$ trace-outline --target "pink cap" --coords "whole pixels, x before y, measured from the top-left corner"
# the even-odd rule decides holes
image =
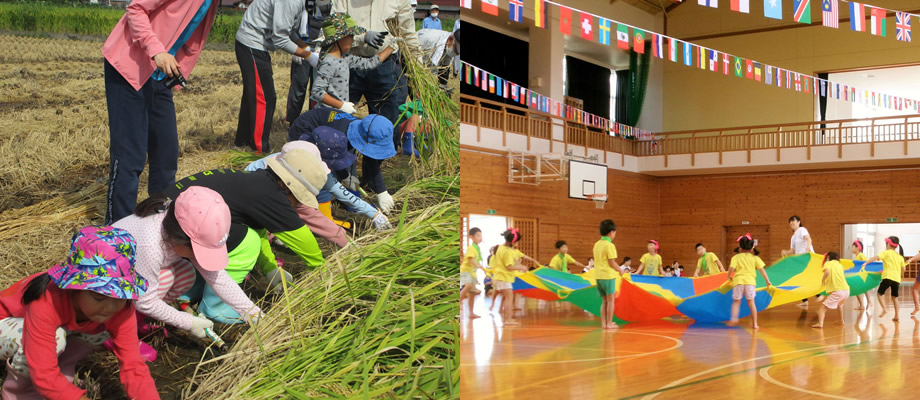
[[[316,145],[312,143],[306,141],[300,140],[292,141],[287,143],[283,146],[279,157],[283,157],[287,153],[296,149],[304,150],[313,155],[319,160],[323,160],[322,159],[320,151]],[[330,170],[325,162],[321,162],[323,169],[324,174],[328,175],[331,171]]]
[[[198,265],[209,271],[218,271],[226,268],[229,262],[226,242],[229,235],[231,220],[230,210],[219,193],[205,187],[193,186],[181,193],[174,203],[176,217],[181,228],[190,237],[192,244],[192,249]]]

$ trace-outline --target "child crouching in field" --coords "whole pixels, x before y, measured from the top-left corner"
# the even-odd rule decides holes
[[[759,270],[768,287],[772,285],[764,269],[765,263],[752,252],[754,248],[754,241],[749,233],[737,239],[739,246],[739,254],[733,256],[729,268],[728,281],[733,285],[732,294],[733,301],[731,309],[731,319],[729,325],[737,325],[742,296],[746,299],[751,313],[753,329],[758,329],[757,312],[755,301],[756,293],[756,279],[755,270]]]
[[[27,277],[0,293],[0,357],[7,360],[7,375],[2,388],[2,399],[46,398],[57,399],[87,399],[84,391],[72,384],[76,363],[90,354],[99,345],[111,337],[119,363],[120,379],[129,398],[136,399],[160,399],[152,378],[139,352],[134,301],[147,290],[147,281],[134,271],[136,241],[124,230],[107,226],[87,226],[73,236],[69,255],[65,261],[47,271]]]
[[[835,252],[830,252],[825,255],[823,266],[824,268],[824,274],[822,280],[822,286],[826,287],[825,291],[828,295],[823,302],[823,307],[818,308],[818,323],[812,326],[814,328],[822,328],[824,321],[826,309],[838,309],[840,314],[841,323],[844,323],[844,317],[843,306],[850,292],[843,271],[843,267],[839,260],[839,255]]]

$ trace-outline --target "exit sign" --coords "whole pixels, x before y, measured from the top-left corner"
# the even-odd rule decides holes
[[[488,209],[487,212],[488,215],[494,215],[496,214],[496,210],[492,209]]]
[[[899,219],[895,217],[893,218],[886,218],[886,222],[897,222],[898,220]]]

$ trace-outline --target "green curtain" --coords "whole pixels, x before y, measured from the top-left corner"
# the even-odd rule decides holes
[[[648,80],[650,61],[650,41],[645,41],[645,52],[640,55],[633,51],[630,52],[629,71],[627,115],[626,125],[635,126],[640,118]]]

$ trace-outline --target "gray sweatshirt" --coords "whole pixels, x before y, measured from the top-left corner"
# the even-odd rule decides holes
[[[326,55],[319,63],[317,70],[317,75],[310,94],[311,98],[319,103],[317,106],[332,107],[322,102],[322,99],[326,93],[342,101],[349,101],[349,79],[351,70],[370,70],[376,68],[381,64],[377,56],[367,57],[360,57],[350,54],[346,54],[344,58],[340,58],[330,55]]]
[[[236,40],[242,44],[253,49],[271,52],[279,48],[294,55],[298,47],[292,40],[299,39],[299,35],[294,28],[300,25],[302,15],[305,9],[305,4],[303,0],[254,0],[245,12],[240,26],[236,35]]]

